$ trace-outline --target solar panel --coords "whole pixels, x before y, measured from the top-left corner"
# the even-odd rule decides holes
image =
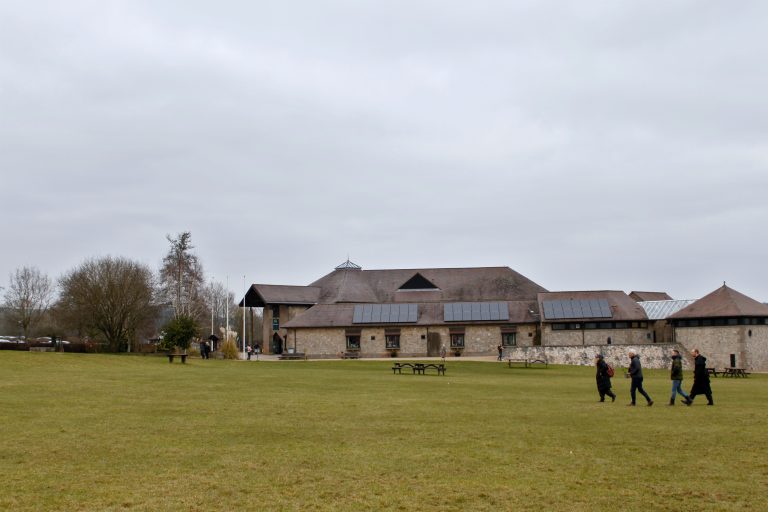
[[[544,318],[548,320],[575,319],[594,318],[612,318],[612,312],[607,299],[591,299],[589,300],[563,300],[543,301],[544,313]]]
[[[354,305],[352,324],[367,324],[394,323],[416,323],[418,318],[418,304],[367,304],[363,305]]]
[[[444,304],[444,320],[447,322],[470,321],[496,321],[509,319],[509,311],[506,303],[500,302],[481,302],[479,303],[448,303]]]

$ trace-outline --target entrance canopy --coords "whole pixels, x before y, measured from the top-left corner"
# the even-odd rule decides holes
[[[263,307],[267,305],[276,305],[280,304],[293,305],[305,305],[310,306],[316,304],[319,299],[321,289],[319,287],[253,284],[238,305],[240,307]]]

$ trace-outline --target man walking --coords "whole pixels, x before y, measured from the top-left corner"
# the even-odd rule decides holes
[[[690,406],[691,398],[682,390],[681,385],[683,378],[682,358],[678,350],[673,349],[672,354],[671,376],[672,386],[669,406],[675,406],[676,394],[679,393],[685,400],[685,404]]]
[[[695,359],[694,374],[694,381],[687,404],[687,405],[691,405],[696,395],[703,394],[707,397],[708,403],[710,406],[714,405],[711,391],[709,373],[706,367],[706,357],[700,354],[699,349],[694,349],[691,353]]]
[[[636,392],[639,391],[641,395],[643,395],[647,401],[647,406],[652,406],[654,402],[653,401],[643,388],[643,378],[642,369],[639,357],[634,350],[631,350],[627,353],[630,359],[629,372],[631,379],[631,387],[630,391],[631,395],[631,402],[628,406],[636,406]]]

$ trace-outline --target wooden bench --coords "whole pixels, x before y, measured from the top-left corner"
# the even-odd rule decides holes
[[[302,360],[306,359],[306,357],[304,353],[283,353],[278,356],[279,361],[280,360]]]
[[[716,368],[712,367],[707,367],[709,368],[706,368],[708,375],[713,375],[711,376],[717,377],[718,375],[718,373],[725,373],[723,372],[717,372]]]
[[[513,363],[523,364],[526,369],[535,365],[543,365],[544,367],[548,367],[548,363],[546,360],[540,359],[531,360],[527,359],[517,359],[507,358],[509,368],[513,368]]]
[[[169,363],[172,363],[175,357],[177,357],[181,358],[181,362],[184,364],[186,363],[186,359],[188,355],[189,354],[174,354],[169,353],[167,356],[169,360]]]
[[[343,359],[359,359],[360,357],[360,353],[358,352],[345,352],[342,356]]]

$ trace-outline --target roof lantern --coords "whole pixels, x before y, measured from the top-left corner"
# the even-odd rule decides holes
[[[360,270],[363,268],[362,267],[352,262],[351,262],[348,257],[347,260],[339,265],[335,267],[335,270],[340,270],[349,269]]]

